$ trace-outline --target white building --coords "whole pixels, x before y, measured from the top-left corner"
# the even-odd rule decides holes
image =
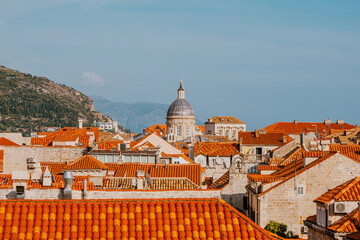
[[[230,116],[215,116],[211,118],[205,123],[205,134],[208,135],[214,135],[223,136],[227,137],[232,140],[237,140],[238,138],[238,134],[236,134],[240,131],[246,131],[246,123],[234,117]]]

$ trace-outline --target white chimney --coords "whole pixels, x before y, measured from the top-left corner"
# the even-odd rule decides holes
[[[79,127],[79,129],[83,129],[83,119],[79,119],[78,121]]]

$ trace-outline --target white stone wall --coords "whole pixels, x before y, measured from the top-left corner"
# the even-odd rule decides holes
[[[62,162],[72,161],[82,156],[86,150],[86,148],[78,147],[45,147],[23,146],[2,146],[1,149],[4,149],[4,168],[3,173],[9,174],[16,170],[27,170],[27,158],[35,158],[37,162],[45,161]]]
[[[195,126],[196,128],[195,116],[169,116],[168,115],[166,125],[167,123],[167,138],[169,142],[173,142],[180,141],[186,138],[195,136]],[[177,134],[177,127],[181,127],[180,135]],[[187,127],[190,131],[188,136],[187,134]]]
[[[360,175],[360,164],[340,154],[336,154],[330,158],[318,164],[266,193],[258,198],[255,195],[251,205],[259,215],[259,219],[255,220],[262,228],[271,220],[286,224],[290,230],[299,235],[304,220],[309,216],[316,214],[316,205],[313,201],[322,194],[331,189],[355,177]],[[305,194],[302,196],[296,196],[296,186],[298,186],[301,185],[305,187]],[[259,206],[256,206],[256,199],[260,200]]]

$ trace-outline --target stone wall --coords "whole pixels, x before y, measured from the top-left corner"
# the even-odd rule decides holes
[[[300,235],[301,229],[304,220],[309,216],[316,214],[316,204],[312,201],[328,190],[353,178],[360,175],[360,165],[356,162],[340,154],[336,154],[328,159],[303,172],[266,193],[258,198],[260,200],[259,213],[259,219],[257,219],[257,223],[262,227],[263,227],[272,220],[286,224],[290,230],[302,237],[307,237]],[[305,194],[301,196],[296,196],[296,186],[300,186],[300,185],[305,187]],[[254,198],[254,204],[256,202]]]
[[[45,147],[23,146],[2,146],[1,149],[4,149],[4,168],[3,173],[10,174],[16,170],[27,170],[27,158],[35,158],[37,162],[45,161],[62,162],[72,161],[84,155],[86,148],[80,147]]]

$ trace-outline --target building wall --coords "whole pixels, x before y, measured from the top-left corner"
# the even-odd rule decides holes
[[[333,238],[326,234],[322,232],[317,231],[313,229],[309,228],[308,231],[308,240],[332,240]]]
[[[154,133],[150,135],[133,147],[135,147],[140,146],[146,142],[150,142],[152,144],[157,147],[160,146],[160,152],[163,152],[167,154],[182,154],[182,151],[176,148],[160,137]]]
[[[234,123],[205,123],[205,134],[217,135],[221,136],[225,136],[233,140],[237,140],[238,138],[238,132],[241,131],[246,131],[246,124]]]
[[[169,142],[173,142],[180,141],[186,138],[195,136],[195,127],[196,125],[195,120],[195,116],[169,116],[168,115],[166,125],[167,123],[167,138]],[[177,135],[177,127],[181,127],[180,135]],[[189,126],[190,133],[189,131],[189,135],[187,135],[187,130],[186,130]]]
[[[21,146],[2,146],[1,149],[4,149],[4,168],[3,173],[11,173],[15,170],[27,170],[27,158],[35,158],[37,162],[46,161],[59,162],[63,162],[72,161],[84,155],[86,148],[78,147],[43,147]]]
[[[272,220],[286,224],[289,230],[299,234],[303,225],[303,221],[309,216],[316,214],[316,205],[313,201],[320,195],[342,183],[360,175],[360,165],[354,161],[340,154],[336,154],[330,158],[320,163],[273,189],[260,197],[255,196],[252,206],[260,217],[255,221],[262,227],[263,227]],[[305,186],[305,194],[297,197],[295,187],[299,185]],[[255,205],[257,198],[260,202],[256,209]]]

